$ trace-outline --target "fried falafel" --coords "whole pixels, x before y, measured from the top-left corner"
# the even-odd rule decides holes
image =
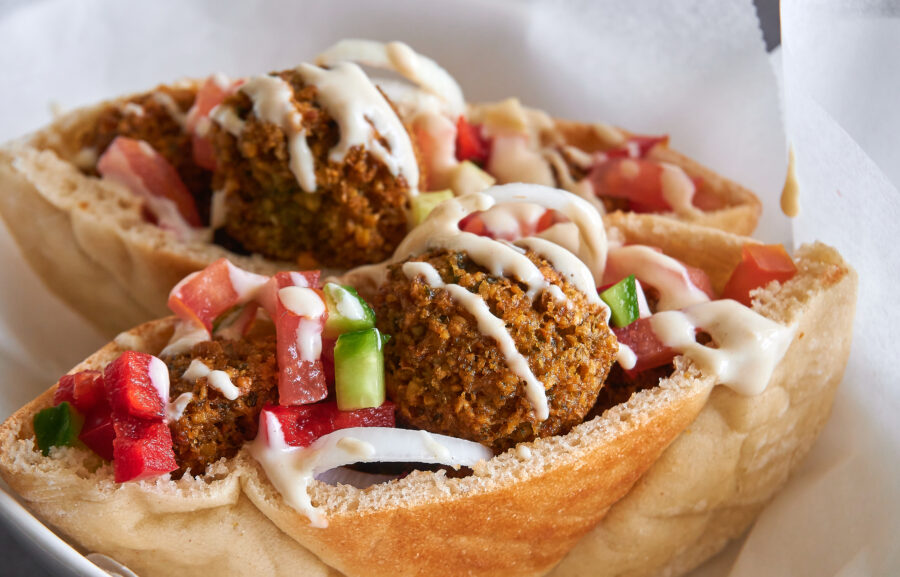
[[[291,154],[287,135],[282,127],[260,119],[254,111],[254,103],[246,93],[240,91],[226,99],[222,106],[232,108],[243,124],[241,135],[235,136],[214,122],[212,131],[218,167],[215,186],[226,193],[225,231],[248,250],[272,258],[342,268],[380,261],[388,257],[406,234],[410,186],[417,187],[420,182],[408,183],[402,175],[394,176],[388,167],[362,146],[352,147],[340,163],[328,157],[341,138],[338,123],[317,100],[318,88],[305,82],[295,69],[276,74],[289,85],[293,95],[291,102],[302,121],[302,129],[315,166],[316,192],[304,192],[290,166]],[[376,139],[386,146],[384,138],[376,132]]]
[[[510,368],[495,339],[482,334],[474,317],[452,300],[447,290],[431,288],[421,277],[407,279],[398,263],[390,266],[387,282],[381,286],[374,300],[379,329],[394,336],[385,348],[386,385],[389,398],[397,405],[397,416],[405,425],[480,442],[500,451],[538,437],[564,434],[581,421],[593,406],[616,355],[617,343],[605,320],[603,306],[591,303],[544,259],[530,251],[526,254],[550,283],[559,287],[567,299],[561,303],[545,290],[533,301],[522,284],[512,279],[492,275],[461,252],[438,250],[410,259],[430,263],[446,283],[457,284],[482,297],[494,315],[502,320],[536,378],[544,385],[549,407],[549,418],[540,422],[525,395],[525,383]]]

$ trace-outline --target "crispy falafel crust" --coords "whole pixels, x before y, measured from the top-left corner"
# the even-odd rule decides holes
[[[353,147],[341,164],[329,159],[330,150],[341,140],[338,125],[316,101],[317,88],[305,85],[296,70],[277,74],[290,85],[294,93],[293,103],[303,119],[303,129],[315,163],[317,190],[311,194],[302,190],[289,166],[290,155],[286,136],[281,127],[262,121],[252,113],[253,103],[247,95],[239,92],[226,99],[223,106],[232,106],[245,123],[241,136],[235,137],[214,123],[212,127],[218,165],[222,168],[216,175],[216,188],[225,190],[227,211],[225,230],[247,249],[272,258],[293,261],[310,255],[323,266],[345,268],[381,261],[388,257],[406,234],[410,184],[402,176],[394,177],[386,166],[362,147]]]
[[[545,386],[550,411],[548,419],[538,422],[525,393],[525,382],[511,371],[495,340],[482,334],[473,315],[452,300],[446,290],[430,288],[421,278],[407,279],[399,264],[391,265],[387,283],[382,286],[373,302],[379,329],[393,337],[385,347],[386,384],[389,398],[396,403],[400,419],[413,427],[476,441],[502,451],[522,441],[565,433],[581,421],[594,404],[618,350],[615,338],[604,320],[606,312],[600,304],[593,305],[542,258],[530,251],[526,254],[550,283],[560,287],[568,302],[559,302],[546,290],[533,301],[519,282],[490,274],[461,252],[437,251],[409,259],[433,265],[445,282],[457,284],[481,296],[494,315],[503,320],[519,351],[527,360],[535,378]]]
[[[804,456],[826,418],[849,351],[857,276],[833,249],[817,243],[797,250],[798,276],[784,284],[773,283],[756,293],[755,311],[780,322],[797,324],[797,334],[767,390],[759,397],[742,397],[721,386],[708,395],[713,383],[678,358],[672,377],[564,434],[522,444],[528,451],[511,450],[476,468],[472,476],[452,480],[439,473],[416,472],[401,480],[363,490],[312,483],[312,501],[325,509],[331,525],[325,530],[310,528],[307,519],[284,504],[258,467],[243,451],[204,478],[113,485],[111,467],[89,468],[84,463],[97,462],[84,450],[58,449],[46,459],[35,449],[30,421],[34,413],[52,402],[52,389],[19,411],[0,428],[0,473],[35,513],[85,549],[110,554],[145,576],[229,574],[264,571],[270,574],[331,574],[328,565],[348,575],[393,576],[424,574],[461,575],[543,575],[558,563],[556,575],[680,575],[698,565],[743,531]],[[662,218],[630,217],[613,222],[630,241],[658,245],[694,266],[704,265],[719,289],[748,239],[712,231],[699,231]],[[171,318],[139,327],[117,342],[153,352],[161,349],[172,330]],[[114,342],[73,370],[102,367],[124,350]],[[647,467],[648,473],[628,492]]]

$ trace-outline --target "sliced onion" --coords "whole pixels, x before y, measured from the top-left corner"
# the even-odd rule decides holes
[[[454,467],[465,466],[470,467],[482,460],[489,460],[493,455],[491,450],[477,443],[453,437],[414,430],[385,427],[355,427],[335,431],[316,440],[309,448],[319,454],[313,469],[314,475],[337,467],[354,463],[403,462],[438,464]]]
[[[330,485],[337,485],[339,484],[350,485],[359,489],[364,489],[370,486],[390,481],[399,478],[399,475],[377,474],[358,471],[344,467],[338,467],[322,473],[316,476],[316,480],[323,482]]]

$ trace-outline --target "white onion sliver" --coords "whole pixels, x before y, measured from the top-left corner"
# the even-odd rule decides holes
[[[443,435],[427,433],[423,436],[423,431],[382,427],[357,427],[337,430],[316,440],[309,448],[319,453],[318,459],[312,470],[317,474],[339,466],[363,462],[406,462],[448,465],[453,467],[462,466],[472,466],[481,460],[489,460],[493,455],[491,450],[477,443]],[[338,448],[339,441],[345,438],[351,438],[371,445],[373,450],[366,453],[356,453]]]
[[[396,475],[378,474],[353,470],[345,467],[338,467],[322,473],[316,476],[316,480],[323,482],[330,485],[336,485],[340,484],[349,485],[359,489],[364,489],[370,486],[394,480],[400,477]]]

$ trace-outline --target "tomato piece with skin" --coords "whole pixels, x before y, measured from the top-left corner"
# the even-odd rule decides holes
[[[489,158],[490,146],[488,139],[484,138],[482,134],[481,125],[477,125],[468,123],[464,116],[460,116],[457,121],[456,152],[456,159],[461,162],[468,160],[480,166],[484,166],[487,162]]]
[[[321,290],[289,285],[278,290],[274,297],[274,312],[272,316],[276,329],[276,352],[279,369],[279,404],[284,405],[296,405],[312,403],[327,398],[328,390],[322,358],[322,335],[327,317],[327,310]],[[286,291],[293,291],[287,296]]]
[[[259,293],[259,303],[274,320],[276,313],[276,299],[278,290],[290,286],[304,287],[317,289],[321,288],[321,271],[317,270],[311,270],[307,271],[281,271],[270,277],[268,282],[262,288]]]
[[[378,407],[348,411],[340,411],[335,402],[327,402],[298,406],[266,406],[261,413],[260,430],[263,435],[267,434],[266,419],[271,418],[278,419],[286,444],[296,447],[307,447],[320,437],[339,429],[355,427],[395,427],[394,404],[387,401]],[[265,443],[269,442],[268,438],[264,438]]]
[[[747,244],[742,247],[742,259],[735,269],[727,282],[723,291],[723,298],[733,299],[747,306],[751,306],[750,291],[762,287],[773,281],[785,282],[793,278],[797,271],[796,265],[781,244],[768,245],[752,244]]]
[[[171,201],[186,224],[191,227],[201,227],[202,223],[193,197],[173,166],[146,142],[122,136],[118,136],[112,141],[98,161],[97,170],[104,177],[121,183],[138,196],[148,199],[160,197]],[[155,213],[161,225],[169,224],[177,229],[177,224],[164,217],[172,215]]]
[[[519,233],[515,235],[503,234],[498,234],[487,226],[481,216],[481,212],[476,212],[468,215],[461,220],[458,225],[461,231],[466,232],[493,239],[499,239],[511,241],[541,233],[555,224],[569,221],[566,217],[548,208],[535,222],[525,222],[519,221]]]
[[[199,89],[193,105],[187,115],[186,127],[192,138],[192,154],[195,164],[207,170],[215,170],[216,166],[215,152],[211,140],[207,134],[209,125],[208,117],[212,110],[221,103],[241,85],[243,81],[230,82],[225,78],[213,75],[207,78]]]
[[[661,342],[653,330],[650,318],[641,318],[624,327],[612,329],[620,343],[627,345],[636,356],[636,363],[634,367],[624,371],[632,377],[645,370],[662,366],[671,362],[676,355],[675,351]]]
[[[624,199],[628,200],[632,209],[642,212],[670,212],[671,207],[664,197],[662,185],[663,168],[658,162],[636,158],[614,158],[609,160],[595,164],[587,176],[597,196]]]
[[[213,321],[222,314],[237,305],[250,301],[265,284],[269,277],[253,274],[236,267],[224,257],[209,265],[203,270],[188,276],[172,289],[169,296],[168,305],[173,312],[182,319],[202,324],[208,331],[212,331]]]

